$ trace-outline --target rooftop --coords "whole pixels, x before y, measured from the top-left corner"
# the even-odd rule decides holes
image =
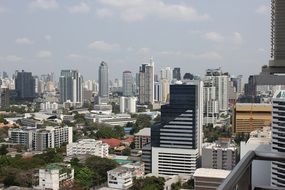
[[[193,176],[196,177],[200,177],[217,178],[225,178],[229,175],[231,171],[229,170],[212,169],[208,168],[200,168],[196,170]]]
[[[137,134],[136,132],[135,136],[150,136],[151,134],[151,129],[149,128],[145,128],[141,129]]]

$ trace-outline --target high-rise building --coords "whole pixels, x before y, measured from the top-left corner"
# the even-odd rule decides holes
[[[123,96],[133,96],[133,77],[131,71],[124,71],[123,74]]]
[[[139,103],[142,104],[153,104],[154,100],[154,63],[152,59],[150,59],[150,63],[148,64],[142,64],[139,71]]]
[[[35,81],[34,77],[33,77],[31,72],[25,72],[23,69],[22,72],[20,72],[16,71],[15,85],[15,89],[17,93],[17,98],[20,99],[31,100],[35,98]]]
[[[108,103],[109,99],[109,81],[108,77],[109,71],[108,66],[106,62],[102,61],[100,64],[99,69],[99,95],[100,103]]]
[[[59,80],[60,86],[60,97],[61,103],[68,102],[66,101],[70,101],[73,103],[78,103],[82,104],[82,87],[83,79],[79,72],[75,70],[62,70],[61,73]]]
[[[201,153],[202,147],[202,128],[203,124],[202,120],[203,116],[203,83],[200,81],[188,81],[188,82],[172,85],[170,87],[170,103],[161,107],[161,123],[152,127],[151,130],[151,172],[155,174],[166,175],[193,175],[194,171],[196,170]]]
[[[218,101],[218,107],[219,111],[226,111],[228,108],[228,85],[229,77],[227,73],[223,73],[220,68],[218,69],[209,69],[206,71],[205,80],[212,80],[216,90],[216,97]]]
[[[181,73],[180,68],[177,67],[173,69],[173,77],[172,75],[173,79],[180,80],[181,80]]]
[[[7,88],[1,88],[0,91],[1,94],[0,97],[1,100],[0,101],[1,104],[0,105],[1,109],[4,109],[9,107],[10,105],[10,90]]]
[[[166,68],[161,69],[160,78],[160,80],[166,80],[170,83],[172,80],[172,73],[173,75],[172,70],[170,67],[166,67]]]
[[[285,121],[284,117],[285,105],[285,90],[281,90],[276,92],[273,98],[273,102],[272,121],[272,152],[277,152],[284,153],[285,151]],[[283,188],[285,187],[285,163],[283,162],[272,162],[272,167],[271,182],[272,186]]]
[[[163,79],[159,82],[155,82],[154,85],[154,100],[158,102],[165,103],[168,101],[169,91],[169,87],[170,85],[168,81],[169,80]]]
[[[214,124],[216,121],[218,117],[219,112],[218,107],[218,101],[216,97],[216,87],[214,86],[214,82],[211,80],[205,80],[204,83],[204,97],[203,95],[204,101],[204,124]]]
[[[271,14],[271,59],[273,59],[269,61],[269,69],[270,73],[285,73],[285,41],[284,34],[285,6],[285,1],[283,0],[272,0],[271,7],[272,7]]]

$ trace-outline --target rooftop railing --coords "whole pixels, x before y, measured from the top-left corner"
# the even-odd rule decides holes
[[[273,161],[285,162],[285,153],[265,152],[253,151],[249,151],[240,161],[232,171],[229,175],[218,188],[218,190],[285,190],[285,188],[276,187],[268,186],[257,186],[253,187],[252,184],[252,163],[254,160]]]

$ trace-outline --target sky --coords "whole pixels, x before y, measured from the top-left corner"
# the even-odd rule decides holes
[[[155,64],[155,72],[158,73],[162,67],[181,67],[182,73],[189,72],[203,77],[206,69],[222,67],[223,71],[235,76],[242,74],[245,78],[252,74],[258,74],[261,70],[261,66],[267,64],[270,57],[270,0],[0,0],[0,72],[5,71],[11,74],[16,70],[23,70],[30,71],[37,75],[54,72],[58,77],[61,69],[78,69],[85,79],[98,79],[98,68],[101,61],[108,62],[110,78],[121,78],[123,70],[129,70],[134,73],[138,72],[140,65],[149,61],[149,57],[153,57]]]

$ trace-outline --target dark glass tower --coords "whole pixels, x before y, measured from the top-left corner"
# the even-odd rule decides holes
[[[181,75],[180,68],[177,67],[173,69],[173,79],[180,80],[181,80]]]
[[[16,74],[15,83],[15,87],[17,94],[17,98],[23,100],[31,100],[35,98],[35,80],[33,77],[31,72],[27,72],[23,71],[21,72],[17,72]]]

